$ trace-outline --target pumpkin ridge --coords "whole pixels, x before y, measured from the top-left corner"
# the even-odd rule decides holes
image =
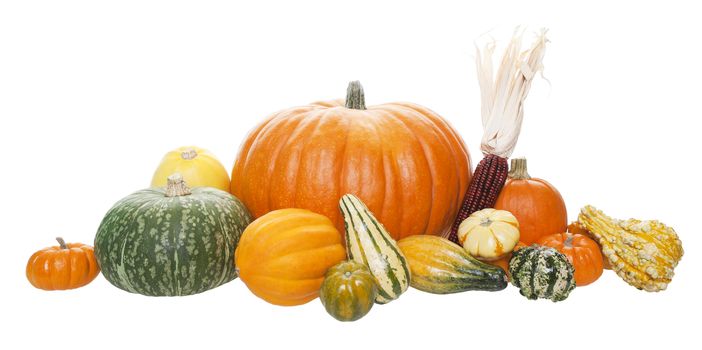
[[[279,143],[278,147],[276,147],[272,154],[270,158],[272,160],[272,166],[269,166],[270,170],[268,174],[268,178],[272,183],[271,173],[275,175],[278,164],[280,151],[286,146],[293,133],[289,133],[282,142]],[[273,207],[271,203],[272,202],[271,197],[273,193],[270,191],[267,197],[267,208],[269,209]],[[296,119],[293,119],[288,123],[292,124],[297,121],[297,125],[293,129],[301,122]]]
[[[315,114],[307,114],[301,117],[300,114],[295,113],[293,118],[297,118],[290,122],[292,131],[287,136],[284,142],[281,142],[275,149],[270,159],[274,159],[272,167],[269,167],[269,171],[267,173],[267,177],[271,183],[275,182],[273,177],[279,165],[280,155],[282,151],[290,148],[290,142],[297,139],[304,129],[305,131],[308,126],[304,124],[307,121],[312,119],[310,118],[317,115]],[[297,186],[301,167],[298,161],[295,165],[295,185],[290,188],[295,193],[290,197],[292,200],[292,206],[295,207],[296,200]],[[267,195],[267,208],[263,212],[265,213],[275,209],[271,202],[272,195],[278,195],[272,191],[269,191]],[[299,159],[301,154],[304,154],[305,145],[297,149],[297,159]],[[286,120],[282,117],[286,117],[289,115],[280,115],[281,120]],[[286,176],[284,172],[279,176]]]
[[[286,135],[286,143],[276,143],[274,149],[276,163],[280,155],[281,150],[285,148],[291,139],[298,135],[300,127],[306,119],[306,117],[298,117],[301,111],[307,111],[312,109],[304,107],[283,111],[274,114],[266,123],[256,136],[246,154],[246,158],[242,168],[242,173],[240,177],[250,185],[242,186],[246,191],[241,193],[241,198],[246,202],[259,199],[256,195],[256,190],[262,185],[260,181],[274,181],[267,176],[270,175],[270,169],[266,169],[266,176],[251,176],[250,173],[255,172],[260,168],[261,159],[253,159],[252,156],[256,154],[258,148],[264,148],[271,143],[273,139],[269,134],[276,129],[280,127],[291,127],[292,131]],[[266,213],[270,208],[263,210],[260,208],[254,208],[258,211],[253,214],[257,217]],[[268,160],[273,160],[270,156]]]
[[[330,109],[320,109],[315,111],[317,113],[311,113],[307,115],[307,118],[312,118],[312,122],[313,127],[311,132],[307,134],[304,140],[305,141],[300,150],[300,154],[307,154],[308,147],[310,146],[310,140],[314,138],[317,133],[319,132],[320,128],[323,124],[322,122],[325,115],[329,113]],[[292,196],[294,205],[299,207],[299,199],[300,189],[299,185],[300,179],[300,174],[304,165],[298,162],[297,168],[297,172],[295,178],[295,182],[293,187],[291,187],[295,189],[294,195]]]
[[[406,102],[402,103],[390,103],[392,104],[406,107],[415,111],[430,122],[433,128],[438,129],[437,134],[443,137],[446,145],[448,145],[456,164],[461,159],[466,161],[465,165],[469,170],[467,178],[462,183],[460,178],[462,173],[460,170],[457,177],[459,181],[458,190],[456,193],[456,209],[459,207],[464,193],[468,186],[469,178],[472,177],[472,170],[470,157],[463,141],[449,122],[430,109],[414,103]],[[457,144],[460,147],[454,148]],[[461,183],[465,184],[462,187]],[[453,218],[449,218],[451,221]]]
[[[409,134],[422,150],[421,154],[422,156],[423,162],[419,161],[417,163],[423,163],[429,171],[429,180],[430,182],[428,188],[431,188],[431,196],[429,201],[430,205],[430,214],[426,216],[426,221],[421,232],[427,232],[427,229],[431,221],[431,212],[433,212],[435,191],[433,184],[434,179],[432,178],[436,175],[434,167],[432,167],[426,153],[426,146],[423,141],[423,139],[418,138],[414,130],[407,124],[405,120],[398,116],[397,112],[394,108],[390,110],[383,110],[387,115],[401,124],[403,128]],[[396,234],[398,238],[402,238],[403,232],[407,231],[401,228],[406,221],[405,215],[404,206],[400,206],[399,210],[401,214],[399,216],[401,220],[399,228],[400,232]],[[395,160],[393,169],[395,173],[402,174],[402,172],[398,170],[398,163],[396,158]],[[399,189],[400,196],[406,196],[404,189]]]
[[[432,120],[425,114],[415,109],[405,105],[398,105],[407,110],[410,110],[417,119],[423,121],[422,127],[426,127],[431,131],[431,135],[442,148],[441,152],[436,152],[432,151],[432,147],[427,147],[426,143],[422,139],[416,138],[421,146],[429,169],[431,174],[430,185],[432,190],[431,195],[431,201],[430,212],[428,216],[427,222],[422,232],[427,232],[429,227],[437,226],[435,221],[447,222],[445,212],[450,212],[450,208],[439,208],[434,204],[434,200],[437,196],[437,188],[434,184],[435,179],[442,177],[436,171],[437,167],[434,163],[436,156],[431,157],[428,155],[449,154],[451,159],[455,165],[456,159],[453,149],[449,146],[445,136]],[[456,176],[456,174],[450,174],[450,177]],[[444,215],[443,218],[437,216]],[[451,191],[446,189],[447,193]],[[460,190],[460,185],[458,189]],[[448,219],[452,220],[453,218]]]
[[[337,170],[337,183],[338,185],[336,194],[336,198],[341,198],[346,192],[345,183],[343,180],[345,177],[347,165],[347,152],[349,140],[349,134],[350,132],[347,127],[344,138],[340,161],[339,162],[339,166]],[[333,224],[338,227],[338,219],[336,220],[332,220]],[[346,246],[347,238],[344,241],[344,246]],[[346,238],[348,235],[345,231],[344,234]],[[343,218],[339,218],[339,219],[343,221]]]
[[[392,174],[396,173],[396,169],[391,162],[387,162],[386,155],[387,148],[385,144],[385,138],[383,138],[376,123],[369,123],[373,129],[373,134],[379,145],[380,165],[382,170],[377,173],[382,175],[382,181],[380,181],[383,190],[379,193],[381,200],[379,200],[380,206],[379,212],[381,216],[386,216],[386,208],[392,208],[397,195],[395,189],[397,181],[395,176],[388,176],[388,173]],[[372,106],[363,111],[365,115],[377,121],[383,122],[384,120],[371,113],[371,112],[381,114],[379,115],[387,114],[386,110],[381,109],[382,105],[378,106]],[[402,206],[397,206],[399,220],[398,224],[401,224],[402,220]],[[342,196],[347,193],[345,191]],[[388,206],[388,201],[390,202]]]

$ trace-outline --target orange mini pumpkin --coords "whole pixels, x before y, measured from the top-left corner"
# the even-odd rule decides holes
[[[231,193],[244,202],[255,218],[281,208],[304,208],[329,217],[341,233],[344,229],[343,219],[338,209],[339,198],[345,194],[355,194],[384,225],[396,241],[409,235],[426,234],[440,235],[448,231],[457,213],[472,174],[468,152],[458,133],[441,117],[427,108],[411,103],[391,103],[366,107],[362,88],[358,82],[352,82],[347,91],[346,101],[321,102],[280,111],[270,116],[251,132],[242,145],[232,171]]]
[[[559,233],[542,237],[537,244],[554,248],[566,256],[575,269],[574,277],[578,287],[587,285],[597,280],[603,272],[603,257],[601,253],[599,245],[593,240],[583,234]]]
[[[577,220],[569,224],[567,228],[567,232],[574,234],[579,234],[584,235],[590,238],[597,243],[601,253],[601,247],[597,241],[594,237],[591,232],[590,232],[581,224]],[[603,256],[603,265],[604,269],[608,270],[612,270],[612,267],[607,258]]]
[[[315,299],[319,294],[319,290],[328,269],[346,258],[345,250],[339,233],[331,221],[325,216],[302,209],[281,209],[269,213],[257,219],[246,228],[241,237],[235,253],[235,262],[240,278],[254,294],[272,304],[284,306],[300,305]]]
[[[525,158],[516,158],[511,160],[511,165],[507,181],[500,193],[494,209],[508,210],[518,219],[520,230],[520,241],[527,245],[535,243],[542,237],[548,235],[567,231],[567,213],[564,201],[557,189],[545,180],[530,177],[527,171],[527,163]]]
[[[86,285],[95,279],[100,270],[94,254],[93,247],[80,243],[72,243],[66,244],[62,238],[58,237],[57,239],[59,246],[48,247],[34,253],[30,258],[26,267],[26,275],[28,280],[34,287],[45,290],[64,290],[78,288]]]

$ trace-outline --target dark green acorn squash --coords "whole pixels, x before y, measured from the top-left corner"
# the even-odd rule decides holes
[[[351,260],[339,263],[328,270],[326,274],[320,290],[320,300],[329,314],[338,320],[343,321],[355,321],[366,315],[372,307],[377,295],[377,286],[374,277],[365,265],[355,261]]]

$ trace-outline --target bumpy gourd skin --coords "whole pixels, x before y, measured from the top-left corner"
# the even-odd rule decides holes
[[[629,284],[639,289],[651,292],[666,290],[674,275],[674,270],[684,253],[681,242],[676,233],[672,228],[655,220],[643,221],[635,219],[621,220],[612,219],[601,211],[589,205],[582,209],[578,220],[597,240],[601,246],[604,255],[609,261],[614,271]]]
[[[540,246],[535,244],[515,251],[509,264],[509,268],[513,284],[520,289],[520,293],[529,299],[534,300],[540,298],[549,299],[555,302],[565,300],[576,286],[574,275],[574,269],[565,256],[553,248]]]

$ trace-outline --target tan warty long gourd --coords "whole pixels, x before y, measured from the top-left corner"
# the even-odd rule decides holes
[[[589,205],[582,209],[578,219],[601,245],[604,256],[608,259],[616,273],[629,284],[637,288],[652,292],[665,290],[674,275],[674,269],[684,254],[682,244],[675,231],[670,227],[656,220],[644,221],[635,219],[621,220],[612,219],[599,210]]]

